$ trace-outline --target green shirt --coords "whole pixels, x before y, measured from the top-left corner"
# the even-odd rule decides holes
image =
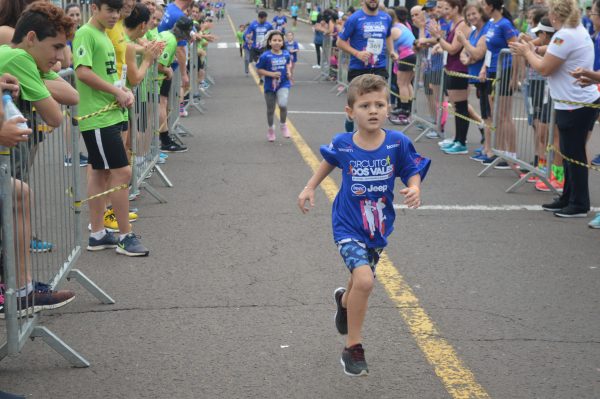
[[[161,55],[158,60],[160,64],[166,67],[170,67],[172,64],[176,54],[177,46],[177,41],[174,34],[170,31],[164,31],[159,34],[159,40],[165,41],[165,47]],[[160,73],[159,78],[165,77],[164,73]]]
[[[79,66],[90,67],[95,74],[106,82],[115,85],[119,80],[116,66],[115,51],[112,43],[105,32],[101,31],[88,22],[76,32],[73,42],[73,63],[75,71]],[[77,79],[76,84],[80,97],[79,114],[82,116],[91,114],[115,102],[115,97],[111,94],[94,89]],[[82,132],[115,125],[126,120],[122,109],[114,109],[80,121],[79,125]]]
[[[241,45],[243,45],[244,41],[244,32],[242,31],[237,31],[236,34],[237,40],[238,38],[238,43]]]
[[[158,30],[158,28],[155,28],[146,32],[145,38],[150,41],[152,41],[157,40],[159,35]]]
[[[0,74],[8,73],[16,77],[19,82],[21,99],[32,102],[39,101],[51,96],[42,79],[55,80],[58,76],[55,72],[50,72],[43,74],[39,70],[33,57],[29,53],[22,49],[16,48],[12,48],[8,45],[2,45],[0,48]]]

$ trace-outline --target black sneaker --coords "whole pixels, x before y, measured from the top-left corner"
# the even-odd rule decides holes
[[[553,214],[558,217],[569,218],[580,218],[587,217],[588,215],[588,210],[571,206],[567,206],[556,212]]]
[[[180,145],[174,142],[170,142],[170,143],[162,145],[161,146],[160,150],[163,152],[177,153],[186,152],[188,151],[188,147]]]
[[[343,295],[346,291],[346,289],[342,287],[338,287],[334,292],[334,298],[337,308],[335,316],[335,325],[340,335],[346,335],[348,331],[347,320],[347,311],[342,305],[342,299]]]
[[[368,367],[365,358],[364,353],[364,349],[360,343],[344,349],[340,361],[344,369],[344,373],[349,376],[364,376],[368,375]]]
[[[96,239],[91,236],[89,238],[87,249],[89,251],[97,251],[110,248],[116,248],[118,244],[118,239],[112,232],[106,231],[105,235],[100,239]]]
[[[505,161],[502,161],[494,165],[494,169],[502,170],[506,170],[510,169],[510,165]]]
[[[549,212],[556,212],[561,210],[567,206],[568,204],[560,199],[561,198],[556,198],[552,203],[544,204],[542,205],[542,209]]]

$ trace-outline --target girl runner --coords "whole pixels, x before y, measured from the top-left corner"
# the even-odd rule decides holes
[[[267,139],[271,142],[275,141],[274,120],[275,104],[279,105],[280,115],[280,124],[281,132],[286,139],[290,137],[286,124],[287,110],[287,105],[289,93],[291,74],[291,56],[289,52],[283,49],[284,45],[284,39],[283,35],[280,31],[274,30],[268,33],[266,37],[266,50],[260,57],[256,65],[257,71],[260,76],[264,78],[264,94],[267,107],[267,116],[268,126]]]

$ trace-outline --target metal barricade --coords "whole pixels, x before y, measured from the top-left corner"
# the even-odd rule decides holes
[[[348,82],[348,74],[350,58],[350,55],[344,51],[338,50],[338,61],[336,81],[336,87],[332,88],[331,92],[336,91],[336,96],[339,96],[343,94],[347,91],[349,85]]]
[[[333,38],[330,35],[324,34],[323,40],[323,44],[321,50],[321,66],[319,74],[312,80],[318,81],[327,80],[329,79],[330,58],[331,56],[332,42]]]
[[[167,113],[167,117],[168,129],[173,136],[181,144],[183,145],[182,136],[191,135],[191,132],[180,123],[180,106],[182,99],[181,90],[182,92],[181,73],[181,64],[173,72],[172,80],[169,93],[169,97]]]
[[[174,186],[158,164],[160,157],[159,124],[160,103],[159,96],[159,85],[157,63],[148,71],[144,79],[133,91],[135,98],[135,105],[129,110],[132,158],[131,162],[132,168],[132,193],[137,193],[143,188],[161,203],[167,203],[166,199],[155,190],[147,180],[155,170],[167,188]]]
[[[11,149],[3,148],[0,152],[0,192],[2,212],[1,229],[2,233],[3,287],[4,304],[2,310],[7,332],[6,341],[0,348],[0,359],[18,354],[29,338],[40,337],[75,367],[87,367],[90,363],[40,323],[34,296],[19,298],[19,291],[23,294],[24,287],[35,290],[58,289],[68,279],[75,279],[102,303],[111,304],[115,301],[74,266],[81,253],[82,236],[80,208],[81,204],[79,166],[79,132],[76,121],[77,107],[62,106],[63,118],[60,128],[53,129],[41,121],[30,103],[20,102],[21,111],[29,121],[33,132],[28,141]],[[68,148],[66,141],[70,134],[70,149],[73,160],[67,167],[63,164]],[[74,75],[72,69],[60,73],[63,78],[72,82]]]
[[[187,111],[190,107],[194,108],[203,115],[205,111],[203,107],[203,100],[201,100],[201,91],[199,85],[200,83],[198,78],[199,64],[200,63],[196,41],[189,44],[189,70],[190,88],[188,94],[188,98],[184,108]]]
[[[508,163],[515,172],[527,171],[517,182],[508,188],[506,192],[513,192],[526,182],[531,176],[536,176],[544,182],[551,190],[556,191],[549,182],[549,168],[542,169],[537,167],[535,160],[536,156],[540,159],[545,153],[545,159],[550,158],[546,153],[547,144],[552,144],[554,136],[554,123],[550,123],[551,110],[553,109],[552,101],[548,94],[548,87],[544,78],[523,65],[520,59],[513,58],[509,50],[505,49],[500,52],[497,65],[496,76],[494,83],[493,126],[491,134],[492,151],[497,158],[478,175],[484,176],[503,162]],[[520,88],[516,82],[522,81]]]
[[[444,70],[447,53],[432,54],[430,49],[417,52],[417,61],[415,69],[414,98],[412,104],[410,124],[406,126],[405,131],[417,126],[423,128],[422,132],[415,138],[415,142],[419,141],[422,137],[431,133],[437,133],[440,137],[444,138],[443,130],[447,115],[444,108],[444,98],[445,76]]]

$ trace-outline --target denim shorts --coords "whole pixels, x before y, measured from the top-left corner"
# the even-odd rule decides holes
[[[376,266],[379,260],[380,255],[384,248],[367,248],[364,243],[354,240],[348,239],[350,240],[343,240],[336,243],[339,251],[347,268],[351,273],[356,268],[360,266],[369,265],[374,275]]]

